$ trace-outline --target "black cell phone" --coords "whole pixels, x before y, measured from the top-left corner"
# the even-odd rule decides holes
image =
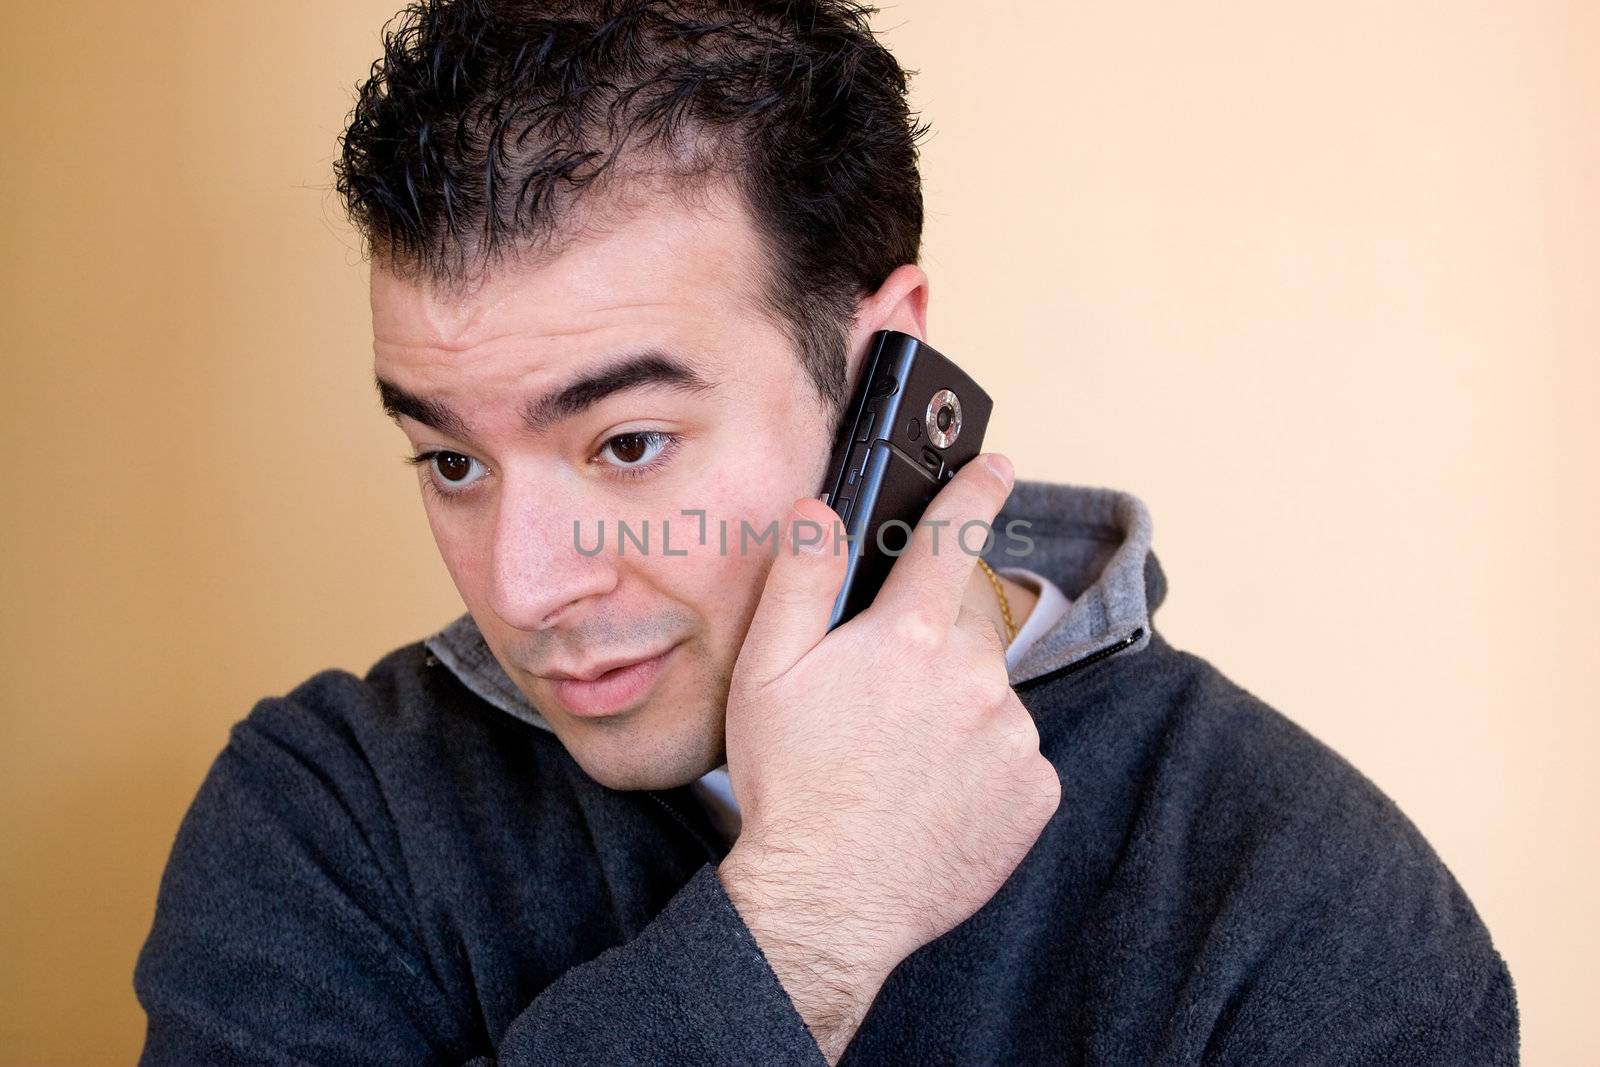
[[[979,453],[992,406],[990,396],[948,358],[911,335],[887,330],[874,333],[860,380],[836,440],[820,498],[838,513],[851,540],[839,550],[848,553],[846,575],[829,620],[830,631],[871,604],[932,498],[962,465]],[[940,551],[961,551],[955,528],[939,530]],[[967,541],[974,552],[984,539],[969,530]]]

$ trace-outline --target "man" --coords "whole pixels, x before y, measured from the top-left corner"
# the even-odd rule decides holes
[[[888,329],[925,337],[929,281],[917,264],[922,214],[903,73],[867,30],[866,10],[844,2],[548,3],[465,0],[416,5],[393,33],[344,135],[338,186],[371,248],[375,370],[381,398],[412,446],[432,531],[468,612],[441,632],[383,657],[363,678],[331,669],[256,707],[232,732],[179,831],[134,984],[149,1015],[146,1063],[1511,1063],[1518,1053],[1511,980],[1470,902],[1412,825],[1354,769],[1199,659],[1171,648],[1151,624],[1166,589],[1143,504],[1126,493],[1019,481],[1003,456],[980,456],[943,488],[872,606],[832,633],[826,626],[844,559],[812,531],[839,532],[816,496],[835,429],[873,334]],[[1027,535],[992,542],[993,581],[952,533],[973,521]],[[654,527],[653,546],[594,545],[594,530]],[[754,547],[739,534],[775,524],[783,536]]]

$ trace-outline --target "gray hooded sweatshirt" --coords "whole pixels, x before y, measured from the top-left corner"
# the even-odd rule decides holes
[[[331,668],[256,706],[232,730],[179,828],[133,985],[150,1021],[142,1063],[823,1064],[821,1052],[716,876],[728,846],[693,787],[617,792],[587,776],[495,662],[468,615],[438,633],[385,655],[362,677]],[[1066,612],[1014,665],[1010,677],[1063,781],[1063,803],[1021,865],[976,915],[902,961],[882,988],[840,1064],[1508,1064],[1518,1062],[1518,1015],[1509,973],[1469,900],[1413,824],[1349,764],[1198,657],[1173,649],[1151,625],[1166,588],[1144,504],[1128,493],[1020,480],[995,525],[1023,519],[1032,552],[998,537],[988,562],[1042,573],[1070,598]]]

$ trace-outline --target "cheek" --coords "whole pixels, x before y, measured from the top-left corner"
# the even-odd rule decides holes
[[[672,550],[686,549],[687,556],[657,557],[659,581],[670,588],[675,598],[694,605],[721,647],[736,652],[760,597],[773,557],[773,539],[768,526],[782,521],[794,499],[813,494],[827,457],[817,460],[806,450],[797,449],[795,453],[783,456],[781,466],[767,464],[735,474],[729,471],[686,508],[704,509],[704,545],[700,545],[701,521],[699,515],[674,516],[671,521]]]
[[[479,603],[478,593],[484,572],[483,551],[479,538],[471,525],[453,520],[436,506],[425,503],[427,519],[441,557],[457,589],[468,608],[475,611]]]

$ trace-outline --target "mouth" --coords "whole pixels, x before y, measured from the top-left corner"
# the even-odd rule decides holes
[[[597,663],[582,670],[567,672],[552,671],[541,676],[551,684],[554,697],[570,714],[582,717],[598,717],[617,713],[639,702],[654,685],[679,645],[674,645],[661,652],[644,658],[615,658]]]

